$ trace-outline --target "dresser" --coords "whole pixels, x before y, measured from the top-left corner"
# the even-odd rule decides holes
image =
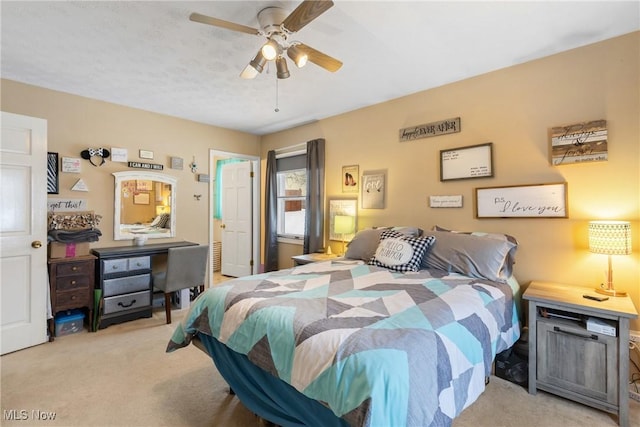
[[[167,254],[169,248],[196,245],[191,242],[174,242],[137,246],[95,248],[90,252],[98,258],[95,267],[95,288],[101,290],[101,294],[98,328],[102,329],[114,324],[141,318],[148,318],[152,316],[152,299],[153,293],[151,276],[153,259],[155,255]]]
[[[96,257],[92,255],[88,255],[70,258],[52,258],[48,259],[50,294],[52,315],[54,316],[58,313],[67,310],[82,308],[87,310],[87,318],[90,332],[92,328],[95,273],[95,263]],[[49,341],[54,341],[54,319],[48,319]]]

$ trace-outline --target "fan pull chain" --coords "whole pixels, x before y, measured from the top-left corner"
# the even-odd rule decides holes
[[[278,92],[278,80],[276,77],[276,103],[275,110],[274,110],[276,113],[280,111],[279,109]]]

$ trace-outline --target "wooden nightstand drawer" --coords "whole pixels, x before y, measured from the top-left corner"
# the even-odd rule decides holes
[[[57,281],[57,291],[65,291],[82,288],[90,288],[94,286],[94,281],[92,277],[88,275],[83,276],[68,276],[62,277],[58,276]]]
[[[74,275],[88,275],[94,273],[94,261],[85,261],[83,262],[76,262],[62,263],[57,265],[55,270],[55,275],[58,277]]]
[[[86,307],[90,304],[91,300],[91,295],[88,288],[81,290],[69,292],[57,292],[55,297],[56,307],[56,311],[60,311],[73,308],[81,307],[85,306]]]

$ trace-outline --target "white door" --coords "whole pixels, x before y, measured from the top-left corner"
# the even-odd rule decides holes
[[[0,209],[0,249],[1,342],[0,355],[42,343],[47,340],[47,316],[48,284],[46,259],[47,231],[47,124],[46,120],[2,112],[1,118],[0,165],[0,199],[3,205]]]
[[[250,275],[252,270],[252,164],[249,160],[237,163],[224,165],[222,171],[222,239],[221,272],[225,276],[240,277]]]

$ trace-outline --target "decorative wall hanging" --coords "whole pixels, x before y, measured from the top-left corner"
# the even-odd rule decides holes
[[[61,157],[61,171],[68,173],[81,173],[81,159],[77,158]]]
[[[73,191],[81,191],[88,192],[88,188],[85,183],[82,179],[79,179],[74,185],[71,189]]]
[[[101,166],[105,163],[105,159],[110,156],[110,151],[104,148],[98,148],[96,149],[90,148],[81,152],[81,158],[91,161],[89,162],[94,166]],[[100,159],[99,161],[95,160],[99,163],[94,162],[94,157],[99,157]]]
[[[492,143],[456,148],[440,151],[440,181],[478,178],[493,177],[492,156]]]
[[[47,194],[58,194],[59,192],[58,164],[58,153],[48,152],[47,155]]]
[[[183,159],[179,157],[171,157],[170,159],[171,163],[170,167],[173,169],[183,170]]]
[[[430,137],[453,133],[457,133],[461,131],[461,122],[459,117],[439,121],[416,126],[400,129],[399,134],[399,141],[404,142]]]
[[[47,211],[83,211],[87,210],[88,203],[87,203],[86,199],[79,199],[57,198],[47,198]]]
[[[362,209],[385,209],[386,171],[369,171],[367,172],[363,172],[362,179]]]
[[[461,208],[463,205],[463,195],[435,195],[429,197],[429,206],[432,208]]]
[[[597,120],[595,121],[585,122],[551,128],[550,132],[551,154],[551,164],[557,165],[598,161],[604,161],[608,160],[608,132],[606,126],[606,120]]]
[[[342,180],[342,192],[345,193],[354,192],[358,193],[359,171],[359,165],[350,165],[348,166],[343,166],[342,169],[341,182]]]
[[[159,170],[163,170],[163,165],[159,164],[155,164],[138,162],[128,162],[128,166],[132,168],[144,169]]]
[[[553,183],[549,184],[543,184],[501,187],[476,188],[476,218],[568,218],[567,205],[567,183]]]
[[[146,205],[150,204],[150,197],[149,193],[137,193],[139,194],[134,194],[133,199],[133,203],[135,204]]]
[[[154,154],[153,151],[145,150],[139,150],[139,157],[143,159],[152,159],[154,158]]]
[[[128,159],[128,150],[125,148],[118,148],[112,147],[111,150],[111,161],[114,162],[124,162],[126,163]]]

